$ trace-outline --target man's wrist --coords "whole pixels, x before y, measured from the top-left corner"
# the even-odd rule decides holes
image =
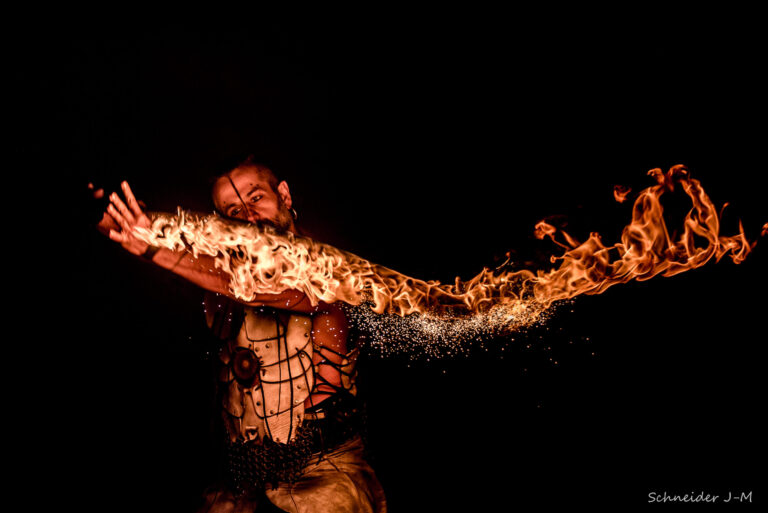
[[[146,260],[152,262],[155,255],[161,248],[158,246],[149,245],[143,254],[141,254],[141,257]]]

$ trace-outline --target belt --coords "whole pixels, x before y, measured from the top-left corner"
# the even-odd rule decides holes
[[[247,490],[262,489],[268,484],[275,486],[280,482],[294,482],[298,480],[311,460],[331,451],[360,434],[362,430],[362,415],[358,409],[345,412],[334,411],[333,414],[314,415],[315,419],[308,419],[297,429],[295,437],[288,443],[279,443],[267,438],[243,442],[239,441],[233,442],[227,439],[226,446],[229,480],[236,495],[240,495]]]

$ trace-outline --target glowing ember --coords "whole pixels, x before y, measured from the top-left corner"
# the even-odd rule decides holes
[[[714,257],[718,261],[729,251],[735,264],[742,262],[753,246],[747,241],[740,223],[740,234],[727,237],[719,235],[720,216],[698,181],[690,178],[686,169],[678,164],[665,173],[657,168],[648,172],[658,183],[640,192],[634,203],[631,222],[623,230],[620,241],[607,247],[595,232],[582,244],[561,230],[562,242],[556,240],[557,229],[543,221],[537,224],[535,234],[540,238],[548,237],[566,250],[562,256],[550,258],[558,267],[548,271],[506,270],[507,263],[495,269],[486,269],[466,283],[457,278],[453,284],[419,280],[375,264],[357,256],[304,237],[278,233],[270,228],[233,222],[216,216],[194,216],[181,211],[176,216],[162,215],[155,218],[150,229],[137,228],[137,237],[151,244],[215,257],[215,266],[231,276],[230,285],[232,296],[247,302],[257,295],[296,289],[306,294],[312,303],[342,301],[351,305],[369,304],[375,314],[389,313],[412,321],[399,321],[396,330],[415,330],[414,336],[459,340],[493,331],[516,330],[540,321],[552,304],[583,294],[599,294],[615,284],[648,279],[656,275],[671,276],[703,265]],[[673,239],[665,223],[660,197],[679,186],[691,200],[693,207],[685,218],[682,234]],[[630,189],[618,188],[613,192],[618,201],[624,201]],[[356,314],[360,323],[372,322],[362,314]]]

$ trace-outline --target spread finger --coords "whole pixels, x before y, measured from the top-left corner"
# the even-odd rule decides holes
[[[143,213],[129,185],[125,180],[121,184],[122,189],[125,195],[128,205],[133,213],[136,217],[140,217]]]
[[[112,193],[110,199],[115,206],[119,211],[128,223],[135,224],[135,218],[131,212],[125,204],[116,193]]]
[[[110,204],[107,208],[108,213],[115,219],[120,226],[124,232],[130,232],[131,226],[127,221],[123,215],[117,210],[113,204]]]
[[[125,241],[125,237],[124,233],[115,231],[116,230],[110,230],[109,235],[110,239],[114,241],[119,242],[121,243]]]

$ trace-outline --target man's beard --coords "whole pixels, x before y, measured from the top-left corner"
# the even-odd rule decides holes
[[[257,224],[261,224],[270,226],[281,232],[289,231],[292,220],[291,212],[290,211],[281,199],[279,199],[278,210],[277,216],[273,219],[260,219]]]

